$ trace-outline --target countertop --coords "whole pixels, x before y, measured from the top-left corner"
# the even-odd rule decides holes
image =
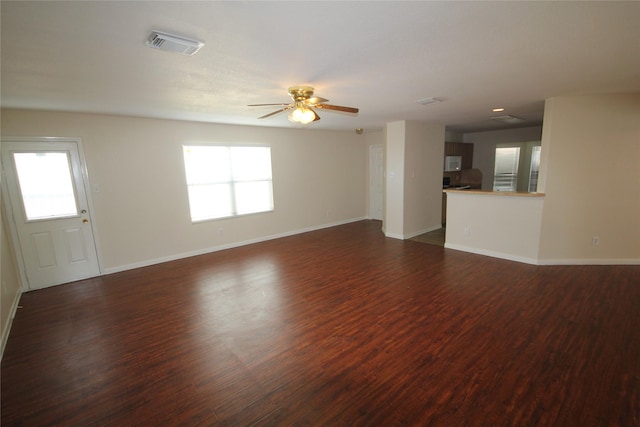
[[[531,192],[518,192],[498,191],[494,191],[474,189],[447,188],[442,191],[446,193],[465,194],[486,195],[497,196],[520,197],[544,197],[545,193]]]

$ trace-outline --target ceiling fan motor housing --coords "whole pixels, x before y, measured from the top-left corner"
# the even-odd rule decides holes
[[[313,94],[314,88],[307,86],[293,86],[288,88],[289,95],[291,96],[294,101],[302,101],[310,98]]]

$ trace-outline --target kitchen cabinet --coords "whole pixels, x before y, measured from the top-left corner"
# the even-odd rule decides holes
[[[443,171],[443,178],[449,178],[451,187],[461,186],[461,171],[462,171],[472,168],[473,160],[473,143],[445,142],[445,160],[447,156],[457,156],[461,157],[461,170],[459,171]],[[443,158],[443,167],[445,162]]]
[[[473,162],[473,143],[465,143],[449,142],[445,142],[445,156],[462,156],[462,169],[471,169]]]

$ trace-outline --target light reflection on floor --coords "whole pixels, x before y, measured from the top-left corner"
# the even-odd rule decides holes
[[[283,281],[277,259],[269,256],[248,257],[239,268],[236,262],[233,267],[222,265],[209,269],[199,284],[199,297],[196,302],[200,327],[204,333],[217,341],[221,340],[236,356],[246,360],[254,356],[251,348],[264,348],[263,339],[273,339],[274,329],[283,329],[286,323],[287,314],[283,308],[288,306],[285,285]]]

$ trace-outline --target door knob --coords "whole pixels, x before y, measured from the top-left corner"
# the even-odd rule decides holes
[[[87,219],[83,219],[82,222],[86,224],[87,223],[90,221]]]

